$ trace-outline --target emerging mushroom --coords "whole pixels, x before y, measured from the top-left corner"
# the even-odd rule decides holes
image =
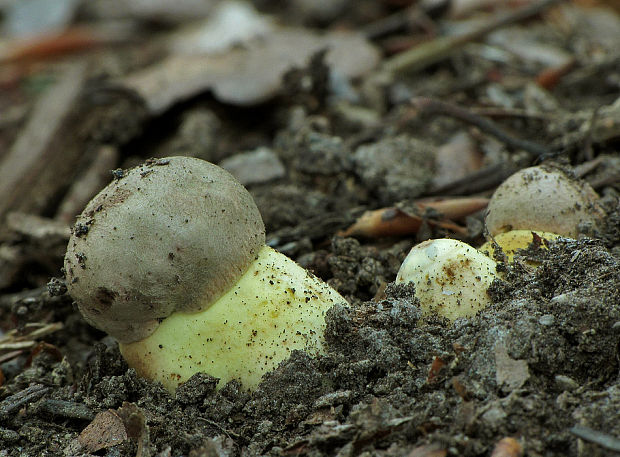
[[[583,225],[596,228],[605,214],[598,204],[596,192],[585,182],[572,179],[558,169],[540,166],[524,169],[514,174],[498,187],[489,203],[485,220],[488,232],[511,261],[518,250],[527,248],[536,236],[544,242],[564,237],[576,237]],[[478,250],[462,242],[449,239],[437,239],[423,242],[412,248],[397,274],[396,283],[413,283],[423,311],[427,314],[434,313],[452,320],[463,317],[470,317],[492,302],[486,291],[496,277],[501,276],[496,269],[497,263],[492,259],[494,242],[488,241]],[[537,266],[536,262],[528,262],[532,267]]]
[[[605,214],[597,202],[598,196],[588,183],[571,178],[558,169],[545,166],[537,166],[521,170],[508,178],[497,188],[488,205],[485,223],[489,233],[495,235],[512,230],[522,229],[549,232],[575,239],[580,231],[580,225],[585,224],[596,228]]]
[[[479,251],[463,242],[451,239],[435,239],[423,242],[413,247],[401,265],[395,281],[398,284],[413,283],[415,287],[415,295],[419,298],[421,310],[426,314],[434,313],[452,320],[474,316],[477,312],[492,302],[486,291],[497,276],[496,262]]]
[[[68,247],[64,264],[68,289],[86,321],[118,339],[122,355],[140,376],[161,382],[170,392],[197,372],[205,372],[220,379],[219,387],[236,378],[248,389],[256,388],[263,374],[273,369],[295,349],[318,353],[322,351],[326,311],[335,303],[347,303],[337,292],[285,256],[266,246],[264,226],[257,207],[247,190],[227,172],[212,164],[195,158],[173,157],[151,161],[125,172],[94,197],[77,220]]]

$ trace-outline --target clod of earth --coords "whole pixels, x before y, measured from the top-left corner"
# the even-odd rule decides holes
[[[151,161],[130,170],[107,186],[87,206],[75,224],[88,230],[74,230],[69,243],[64,264],[68,289],[86,321],[118,339],[123,356],[139,375],[160,382],[171,392],[198,371],[220,379],[219,387],[236,378],[248,389],[256,388],[263,374],[272,370],[295,349],[319,354],[322,350],[326,311],[335,303],[347,303],[337,292],[288,258],[265,245],[265,229],[259,212],[248,191],[227,172],[209,162],[187,157],[172,157]]]

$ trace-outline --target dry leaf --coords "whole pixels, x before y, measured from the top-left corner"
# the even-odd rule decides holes
[[[495,347],[496,381],[499,387],[505,386],[510,392],[523,386],[524,384],[530,376],[527,363],[525,360],[515,360],[509,357],[506,347],[502,343],[498,343]]]
[[[455,181],[481,168],[482,162],[481,154],[471,136],[465,132],[459,132],[438,148],[435,157],[435,167],[436,171],[431,182],[433,187],[439,187]]]
[[[128,436],[125,427],[121,418],[116,411],[108,410],[97,414],[94,419],[80,434],[77,441],[89,452],[96,452],[99,450],[108,448],[119,444],[128,439]]]
[[[523,449],[520,443],[515,439],[511,437],[507,437],[500,440],[495,446],[491,454],[491,457],[520,457],[523,453]]]
[[[305,66],[312,55],[325,48],[329,49],[326,62],[339,75],[349,78],[360,76],[371,69],[377,64],[379,57],[377,49],[358,33],[334,32],[324,35],[303,29],[281,28],[259,40],[252,41],[246,48],[232,49],[224,55],[197,55],[171,56],[153,66],[122,79],[120,83],[141,95],[152,114],[159,114],[175,104],[210,89],[220,101],[237,105],[253,105],[267,100],[277,94],[281,86],[281,78],[289,69]]]
[[[210,15],[202,24],[183,30],[176,35],[170,46],[173,53],[190,54],[205,54],[224,53],[229,51],[235,46],[248,44],[270,32],[272,27],[270,19],[256,11],[252,5],[246,2],[229,0],[218,4]]]
[[[426,383],[431,384],[438,382],[440,373],[442,369],[447,363],[440,357],[436,357],[434,358],[428,373]]]
[[[136,405],[126,402],[124,402],[122,407],[117,410],[109,410],[98,413],[93,420],[82,432],[77,439],[80,445],[87,451],[91,453],[117,445],[128,439],[136,441],[138,445],[138,450],[137,457],[142,457],[147,452],[148,438],[148,430],[143,412]]]

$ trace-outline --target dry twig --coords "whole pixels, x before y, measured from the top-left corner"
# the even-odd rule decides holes
[[[544,0],[537,3],[532,4],[510,13],[501,16],[478,29],[462,35],[454,36],[440,37],[401,53],[385,61],[382,70],[392,73],[420,71],[447,58],[468,43],[479,39],[493,31],[505,26],[525,20],[538,14],[563,0]]]
[[[447,115],[468,123],[477,127],[482,131],[493,136],[504,143],[513,148],[525,150],[539,157],[550,155],[551,151],[547,148],[539,144],[534,142],[513,137],[494,123],[488,119],[480,116],[462,107],[450,103],[427,97],[415,97],[411,102],[415,108],[425,113]]]
[[[608,434],[594,430],[588,427],[579,425],[576,425],[570,429],[571,433],[584,440],[598,445],[606,449],[616,452],[620,452],[620,439]]]

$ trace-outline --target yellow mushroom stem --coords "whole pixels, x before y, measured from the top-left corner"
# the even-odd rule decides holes
[[[135,368],[139,375],[162,383],[171,392],[197,372],[203,372],[220,379],[218,389],[230,380],[238,379],[245,388],[252,390],[258,385],[263,375],[272,370],[294,350],[302,350],[312,355],[323,352],[323,336],[325,328],[325,314],[332,305],[347,302],[337,292],[287,257],[264,245],[246,272],[231,289],[205,310],[197,313],[176,312],[167,317],[151,335],[140,341],[120,345],[120,351],[130,366]]]
[[[561,235],[549,232],[528,230],[514,230],[507,232],[498,234],[493,237],[493,239],[486,242],[478,249],[489,257],[493,258],[494,251],[493,240],[500,247],[507,258],[508,262],[512,262],[517,251],[522,249],[526,249],[532,243],[536,241],[535,236],[539,236],[541,243],[539,248],[548,249],[546,242],[555,240],[562,237]],[[526,262],[531,266],[538,266],[538,263],[533,261]]]

